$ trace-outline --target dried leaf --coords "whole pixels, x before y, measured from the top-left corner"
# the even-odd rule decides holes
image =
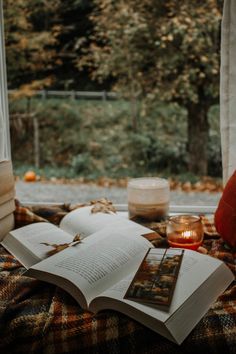
[[[50,256],[55,254],[69,247],[70,244],[68,243],[64,244],[54,245],[50,245],[54,248],[46,253],[48,254],[46,255]]]
[[[81,233],[80,235],[79,233],[75,235],[73,241],[73,242],[77,241],[81,242]]]
[[[75,246],[76,244],[81,243],[81,238],[80,234],[76,234],[72,242],[61,244],[52,244],[44,242],[40,243],[50,247],[54,248],[46,253],[49,257],[50,256],[59,252],[71,246]]]
[[[91,205],[99,203],[106,205],[110,205],[113,203],[106,198],[100,198],[102,199],[94,200],[90,201],[90,203]]]
[[[112,203],[112,202],[105,198],[101,198],[100,200],[95,200],[90,202],[93,206],[91,210],[92,213],[96,213],[100,212],[107,213],[112,213],[110,212],[116,213],[116,210]]]
[[[116,212],[116,210],[113,206],[109,205],[105,205],[98,203],[94,205],[94,206],[91,210],[92,213],[99,213],[97,212],[107,213]]]
[[[43,244],[47,246],[56,247],[59,245],[57,244],[52,244],[44,242],[41,242],[41,244]]]

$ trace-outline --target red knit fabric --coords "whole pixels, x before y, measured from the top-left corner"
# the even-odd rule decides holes
[[[227,243],[232,247],[236,247],[236,170],[228,181],[225,187],[221,198],[218,205],[217,209],[215,213],[215,222],[216,230]]]

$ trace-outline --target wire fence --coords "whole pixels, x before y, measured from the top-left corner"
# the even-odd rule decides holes
[[[39,97],[43,99],[56,98],[67,98],[69,97],[75,99],[100,99],[105,101],[111,99],[119,99],[120,95],[119,94],[115,92],[101,91],[73,91],[75,90],[67,91],[45,90],[41,90],[37,91],[30,91],[30,96],[26,96],[29,98],[34,97]],[[19,91],[17,90],[8,90],[9,96],[16,94]]]

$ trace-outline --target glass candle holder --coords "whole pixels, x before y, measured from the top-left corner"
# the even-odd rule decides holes
[[[169,208],[170,191],[169,184],[168,180],[163,178],[153,177],[145,177],[141,178],[134,178],[129,181],[127,186],[128,202],[129,218],[136,221],[159,221],[163,219],[167,216]]]
[[[166,230],[168,243],[172,247],[184,248],[193,250],[197,250],[202,243],[204,234],[203,226],[201,220],[200,216],[188,215],[179,215],[170,217],[168,221]]]

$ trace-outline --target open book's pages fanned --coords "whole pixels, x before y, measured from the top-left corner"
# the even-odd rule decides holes
[[[127,227],[131,227],[136,230],[138,234],[145,234],[150,233],[150,229],[134,222],[115,213],[104,213],[100,212],[96,213],[92,213],[92,207],[88,206],[73,210],[69,213],[62,219],[60,224],[60,228],[72,235],[76,235],[79,231],[83,239],[84,238],[102,229],[107,226],[112,225],[114,229],[124,229]]]
[[[189,250],[185,250],[171,304],[168,308],[151,304],[146,304],[124,298],[128,288],[142,261],[149,248],[154,249],[152,244],[142,235],[150,233],[149,229],[115,214],[91,213],[91,207],[84,207],[67,214],[60,224],[60,228],[49,223],[36,223],[10,232],[5,238],[2,243],[11,253],[15,255],[28,270],[23,274],[60,286],[74,297],[82,308],[95,313],[101,310],[110,309],[122,312],[176,343],[181,343],[217,298],[233,280],[233,275],[223,262],[208,256]],[[57,245],[71,244],[61,251],[49,257],[47,252],[52,250]],[[78,243],[73,243],[74,238],[79,232],[82,241]],[[157,249],[164,254],[166,249]]]
[[[131,282],[134,274],[129,275],[118,283],[106,290],[104,293],[92,300],[89,307],[91,311],[95,313],[102,310],[108,309],[112,309],[123,313],[138,321],[177,344],[181,344],[187,336],[204,315],[217,298],[230,284],[233,281],[234,277],[231,271],[223,262],[208,256],[189,250],[185,250],[177,282],[170,307],[168,308],[161,306],[152,306],[136,301],[132,301],[124,298],[124,297]]]
[[[106,289],[123,279],[131,271],[136,271],[144,256],[151,244],[143,237],[139,237],[135,229],[130,228],[126,231],[114,230],[113,226],[108,226],[84,239],[83,242],[74,247],[70,247],[61,252],[38,263],[31,267],[26,274],[40,278],[44,281],[45,271],[50,276],[50,280],[57,285],[61,285],[61,279],[64,278],[68,281],[67,289],[77,300],[83,308],[88,309],[90,301],[101,293]]]
[[[33,266],[27,271],[26,275],[50,282],[63,288],[71,294],[83,308],[95,313],[102,310],[111,309],[122,312],[176,343],[181,344],[186,337],[206,312],[219,295],[226,289],[233,279],[233,275],[229,269],[223,262],[205,255],[200,254],[194,251],[186,250],[183,259],[171,304],[168,309],[162,306],[149,305],[124,298],[128,288],[150,244],[145,239],[134,234],[124,235],[107,226],[106,230],[102,230],[87,238],[83,244],[69,248]]]
[[[91,213],[91,207],[84,207],[82,208],[76,209],[65,216],[58,227],[50,223],[44,222],[39,222],[34,224],[30,224],[21,228],[13,230],[7,234],[1,244],[21,262],[27,269],[41,260],[47,258],[57,245],[65,245],[72,242],[75,236],[79,234],[82,241],[93,233],[111,225],[115,229],[124,230],[132,228],[133,231],[140,235],[149,233],[151,229],[149,229],[113,213],[109,214],[103,213]]]

